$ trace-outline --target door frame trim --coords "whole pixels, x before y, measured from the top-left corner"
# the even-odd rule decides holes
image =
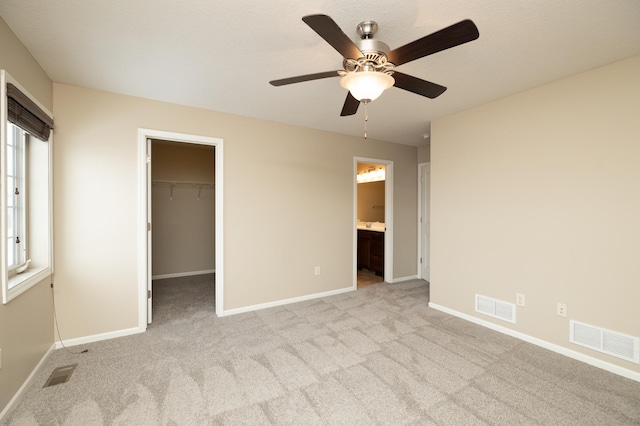
[[[147,152],[146,145],[147,139],[156,139],[184,143],[214,146],[215,150],[215,219],[215,266],[216,274],[215,297],[215,309],[217,317],[224,315],[224,287],[223,200],[223,157],[223,139],[212,137],[139,128],[138,133],[138,198],[139,202],[138,223],[138,320],[140,330],[147,330],[147,283],[150,278],[148,268],[149,257],[147,251],[147,209],[152,207],[148,205],[148,189],[150,185],[148,181],[146,170],[147,162]]]
[[[423,203],[422,196],[424,183],[422,178],[424,170],[431,170],[431,162],[418,163],[418,252],[417,265],[418,263],[417,277],[425,280],[422,273],[423,271],[422,265],[419,260],[423,257],[422,246],[423,217],[424,213],[422,209]]]
[[[385,249],[384,272],[384,281],[388,283],[393,283],[393,256],[394,252],[393,247],[393,176],[393,161],[387,160],[355,156],[353,166],[353,221],[353,288],[357,289],[357,188],[357,175],[358,163],[384,164],[385,168]]]

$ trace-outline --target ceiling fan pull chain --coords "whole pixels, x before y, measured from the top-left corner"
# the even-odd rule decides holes
[[[368,102],[364,102],[365,111],[364,122],[365,120],[364,131],[364,138],[366,141],[368,134],[367,136],[367,131],[368,113],[367,108]]]

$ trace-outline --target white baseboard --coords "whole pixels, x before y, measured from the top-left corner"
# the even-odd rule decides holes
[[[51,354],[55,348],[55,345],[51,345],[51,346],[43,356],[27,378],[22,385],[14,395],[12,399],[8,403],[4,409],[0,413],[0,423],[3,423],[4,419],[8,417],[18,404],[23,396],[24,393],[33,380],[35,376],[40,370]]]
[[[310,300],[344,293],[357,290],[353,285],[345,288],[318,293],[292,298],[254,305],[238,308],[223,311],[222,313],[217,313],[218,316],[225,316],[248,312],[285,305],[287,304]]]
[[[588,364],[635,381],[640,382],[640,373],[607,362],[584,354],[556,344],[548,342],[488,321],[430,302],[429,307],[460,318],[521,340],[552,351],[568,357]]]
[[[115,338],[122,337],[145,332],[146,328],[135,327],[133,328],[125,329],[121,330],[82,337],[68,340],[58,341],[55,344],[55,348],[58,349],[62,348],[64,343],[64,347],[69,347],[101,341]]]
[[[209,274],[215,273],[215,268],[210,270],[195,271],[175,273],[170,274],[154,275],[152,276],[152,280],[156,280],[182,277]]]
[[[390,283],[398,283],[412,280],[419,279],[419,276],[417,275],[413,275],[411,276],[403,277],[392,279],[394,280]]]
[[[292,298],[286,299],[260,304],[227,310],[216,314],[220,317],[259,310],[304,301],[340,294],[356,290],[358,287],[351,286],[345,288],[318,293]],[[404,277],[394,279],[391,283],[398,283],[412,280],[420,278],[416,275]]]

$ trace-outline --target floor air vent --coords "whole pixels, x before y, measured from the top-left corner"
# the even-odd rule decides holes
[[[73,372],[77,366],[77,364],[67,366],[63,367],[59,367],[54,370],[42,388],[46,387],[53,386],[58,384],[65,383],[69,380]]]
[[[593,349],[597,351],[629,361],[636,363],[640,363],[640,340],[636,337],[626,335],[586,324],[571,320],[570,323],[570,342]]]
[[[515,312],[516,312],[515,305],[513,304],[483,296],[476,294],[475,307],[476,311],[508,322],[515,323],[516,319]]]

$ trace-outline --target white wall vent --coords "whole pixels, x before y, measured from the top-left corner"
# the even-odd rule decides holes
[[[639,338],[612,331],[571,320],[570,323],[570,342],[593,349],[600,352],[635,363],[640,364],[640,342]]]
[[[513,323],[516,323],[516,308],[515,304],[509,303],[484,296],[476,294],[475,297],[475,311],[506,321]]]

